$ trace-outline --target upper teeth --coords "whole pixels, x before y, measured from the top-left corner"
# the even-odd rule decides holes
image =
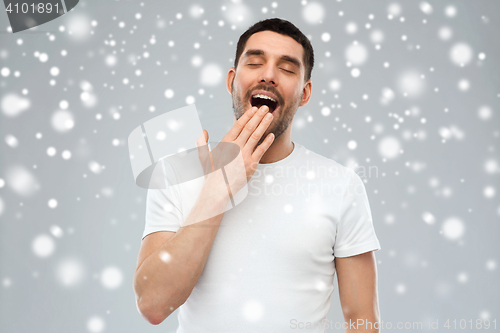
[[[276,102],[276,100],[269,96],[261,94],[257,94],[252,97],[254,98],[259,98],[268,99],[274,102]]]

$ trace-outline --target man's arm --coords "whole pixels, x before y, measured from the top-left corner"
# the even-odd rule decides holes
[[[136,295],[137,307],[140,312],[150,323],[155,325],[159,324],[187,300],[202,273],[223,216],[224,209],[228,203],[227,187],[221,173],[211,173],[207,178],[197,200],[182,227],[173,235],[169,233],[157,233],[152,239],[142,243],[140,257],[134,277],[134,290]],[[248,182],[255,171],[260,160],[275,138],[270,133],[260,145],[256,145],[272,121],[272,115],[265,117],[268,113],[268,106],[262,106],[259,110],[255,107],[247,111],[234,125],[228,134],[223,138],[222,142],[231,142],[239,145],[243,157],[245,170],[236,170],[236,173],[246,172]],[[235,187],[231,186],[237,193],[239,182]],[[209,134],[204,132],[206,142]],[[214,216],[206,220],[205,216]],[[229,177],[229,183],[234,178]]]
[[[340,300],[345,322],[347,323],[345,332],[379,332],[379,325],[380,319],[377,288],[377,272],[374,252],[372,251],[366,253],[344,258],[335,258]],[[355,323],[360,325],[349,325]]]
[[[198,280],[203,270],[223,215],[219,214],[209,219],[182,227],[168,239],[162,232],[150,234],[144,240],[141,246],[141,252],[153,252],[144,259],[140,257],[134,277],[133,285],[136,296],[137,307],[141,314],[153,325],[159,324],[181,305],[185,302]],[[223,199],[215,202],[213,195],[213,188],[206,186],[202,190],[198,199],[186,221],[198,222],[200,216],[211,216],[214,212],[221,211],[228,203]],[[165,243],[159,243],[166,239]]]

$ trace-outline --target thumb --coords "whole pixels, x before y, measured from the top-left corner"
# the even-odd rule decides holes
[[[206,179],[208,175],[212,170],[213,172],[213,165],[210,152],[207,145],[208,139],[209,136],[207,131],[203,130],[202,134],[200,136],[197,140],[196,145],[198,149],[198,156],[204,173],[205,179]]]
[[[198,147],[200,147],[207,144],[208,140],[208,132],[205,130],[203,130],[202,133],[198,139],[197,138],[196,145]]]

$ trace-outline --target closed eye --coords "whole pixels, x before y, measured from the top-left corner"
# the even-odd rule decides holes
[[[261,64],[246,64],[249,66],[258,66]]]
[[[284,70],[284,71],[292,74],[295,72],[287,70],[283,68],[281,69]]]

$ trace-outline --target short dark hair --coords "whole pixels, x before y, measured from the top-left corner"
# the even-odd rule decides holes
[[[255,33],[263,31],[270,31],[291,37],[303,46],[304,51],[303,60],[305,67],[305,82],[311,78],[311,74],[314,64],[314,53],[313,48],[308,38],[294,25],[290,22],[279,18],[273,18],[260,21],[256,23],[246,30],[240,37],[237,44],[236,55],[234,62],[234,67],[237,68],[239,60],[249,38]]]

